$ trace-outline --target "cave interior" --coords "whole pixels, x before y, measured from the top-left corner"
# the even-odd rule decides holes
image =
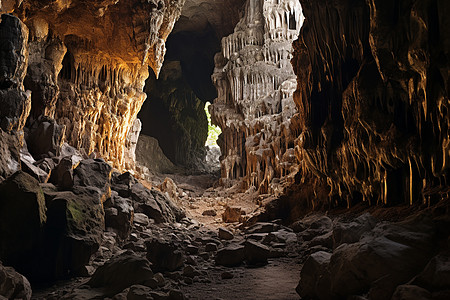
[[[0,299],[283,299],[450,300],[450,79],[450,2],[441,0],[102,0],[0,0]]]

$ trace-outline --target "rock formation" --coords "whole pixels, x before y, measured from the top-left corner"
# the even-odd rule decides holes
[[[326,204],[349,206],[363,200],[373,204],[391,205],[399,203],[423,203],[429,205],[444,198],[448,199],[450,146],[449,139],[448,60],[450,33],[446,16],[449,12],[450,7],[441,1],[355,1],[301,0],[306,20],[299,39],[294,44],[293,66],[297,76],[298,88],[294,97],[299,112],[292,125],[298,134],[295,141],[297,158],[300,164],[302,179],[311,178],[316,190],[325,187],[327,196],[317,199],[317,195],[312,195],[308,198],[310,207]]]
[[[221,127],[223,133],[219,142],[223,156],[221,162],[223,183],[242,177],[246,183],[245,188],[255,187],[260,193],[270,193],[283,191],[279,180],[295,171],[294,144],[295,135],[290,128],[290,121],[296,110],[292,95],[295,89],[295,77],[290,63],[292,41],[297,38],[304,19],[299,1],[267,1],[253,0],[246,3],[244,16],[240,21],[232,34],[222,39],[222,52],[217,54],[215,58],[216,65],[212,79],[218,91],[218,96],[211,108],[212,121]]]
[[[13,47],[3,49],[7,63],[2,78],[2,90],[8,89],[9,99],[22,98],[13,102],[22,107],[11,107],[16,115],[11,117],[11,112],[2,110],[7,127],[20,129],[24,124],[30,109],[30,95],[32,104],[29,122],[31,123],[42,115],[54,118],[58,124],[65,126],[65,140],[88,155],[94,153],[112,162],[114,166],[133,168],[133,162],[125,160],[125,145],[127,136],[146,97],[143,91],[149,65],[157,75],[161,68],[165,51],[165,41],[180,13],[185,0],[175,1],[69,1],[30,1],[2,1],[1,13],[11,12],[18,16],[29,29],[30,37],[26,28],[21,22],[13,17],[3,17],[2,27],[15,24],[10,37],[6,34],[1,36],[15,42],[11,44],[2,43],[2,47]],[[16,49],[19,55],[11,56],[8,52]],[[25,92],[24,87],[32,92]]]

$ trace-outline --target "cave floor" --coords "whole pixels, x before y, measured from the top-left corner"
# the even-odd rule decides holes
[[[186,299],[300,299],[295,290],[304,257],[292,242],[291,247],[286,247],[283,257],[269,259],[267,264],[248,266],[244,264],[236,267],[216,266],[214,259],[215,252],[209,253],[209,257],[199,259],[199,255],[191,255],[195,262],[191,262],[200,275],[191,279],[184,277],[182,271],[163,273],[166,280],[166,285],[162,290],[174,288],[182,291]],[[260,212],[261,197],[254,193],[241,191],[239,184],[226,188],[217,185],[217,178],[212,175],[188,175],[181,173],[174,174],[154,174],[151,181],[141,181],[146,187],[160,187],[166,178],[171,178],[176,185],[176,197],[171,197],[184,209],[191,224],[151,224],[148,230],[161,233],[166,236],[173,234],[182,239],[205,239],[217,238],[217,231],[219,227],[227,228],[235,234],[235,239],[229,243],[242,243],[245,239],[244,234],[241,230],[242,222],[223,223],[222,216],[227,206],[241,208],[241,220],[247,220]],[[33,289],[33,299],[99,299],[104,298],[99,291],[88,287],[89,278],[78,277],[55,283],[50,287]],[[108,255],[104,250],[102,254],[93,257],[90,268],[92,273],[94,269],[101,265],[111,257],[126,250],[123,243],[111,247],[111,239],[105,231],[107,243],[102,248],[111,250]],[[137,247],[134,251],[145,258],[145,249]],[[133,228],[132,234],[141,238],[140,228]],[[143,238],[134,243],[140,244],[144,243]],[[116,296],[112,299],[127,299]],[[222,241],[226,246],[229,241]]]
[[[448,224],[448,218],[438,219],[425,218],[418,215],[413,218],[407,217],[421,211],[419,207],[379,209],[360,205],[346,211],[337,209],[327,212],[312,212],[286,228],[278,220],[257,223],[247,228],[242,227],[242,221],[248,220],[262,211],[261,204],[268,199],[251,192],[242,193],[238,184],[227,188],[218,186],[216,177],[209,175],[189,175],[178,173],[174,174],[159,174],[151,181],[141,182],[147,186],[157,187],[168,193],[185,210],[187,217],[176,223],[157,224],[150,222],[142,223],[136,212],[130,237],[122,242],[113,231],[105,230],[103,237],[103,243],[86,268],[85,276],[55,283],[51,287],[39,288],[33,287],[33,299],[204,299],[301,299],[296,292],[297,285],[301,286],[300,273],[313,253],[331,257],[334,245],[334,230],[346,232],[341,237],[348,239],[340,241],[352,252],[352,243],[357,243],[363,234],[371,238],[365,239],[364,243],[376,242],[392,259],[382,260],[375,268],[401,263],[390,244],[382,244],[386,239],[374,239],[378,235],[386,235],[405,244],[404,249],[415,249],[412,245],[431,238],[432,228],[438,224]],[[162,275],[154,274],[153,280],[158,282],[158,286],[146,281],[133,285],[118,293],[110,294],[106,288],[94,289],[87,284],[94,271],[107,262],[123,255],[130,255],[141,258],[149,256],[147,243],[149,239],[167,242],[178,251],[183,253],[184,260],[174,269],[161,271]],[[239,248],[245,253],[237,264],[219,263],[220,253]],[[227,206],[241,209],[240,221],[224,223],[222,216]],[[445,202],[441,208],[429,209],[430,216],[448,208]],[[225,256],[225,261],[233,261],[238,252],[229,252]],[[309,270],[305,276],[304,285],[317,272]],[[436,251],[426,250],[426,258],[430,259]],[[371,269],[376,265],[370,264],[360,266]],[[260,260],[252,261],[248,253]],[[441,233],[443,240],[447,241],[447,235]],[[417,270],[424,267],[423,261]],[[416,260],[406,263],[417,264]],[[223,235],[224,230],[229,236]]]
[[[201,268],[208,271],[209,278],[204,282],[197,282],[181,286],[183,292],[188,299],[286,299],[300,299],[295,290],[300,272],[302,260],[306,259],[295,250],[290,252],[287,256],[282,258],[270,259],[268,264],[257,267],[247,267],[243,266],[230,268],[210,265],[206,262]],[[239,181],[230,187],[217,186],[218,178],[212,175],[185,175],[179,174],[158,174],[150,185],[159,185],[165,177],[171,178],[177,185],[179,192],[178,204],[185,210],[188,217],[199,222],[203,226],[214,231],[220,227],[224,227],[236,232],[242,227],[242,222],[235,222],[225,223],[221,217],[227,206],[241,208],[243,220],[247,220],[263,211],[260,205],[269,195],[260,196],[255,192],[242,192]],[[232,274],[233,278],[225,279],[221,278],[224,273]]]

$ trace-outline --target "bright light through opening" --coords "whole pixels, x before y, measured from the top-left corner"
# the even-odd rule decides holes
[[[216,126],[211,123],[211,117],[209,111],[209,107],[211,104],[210,102],[206,102],[205,107],[205,112],[207,117],[208,123],[208,136],[206,141],[205,146],[214,146],[218,147],[217,142],[218,137],[221,133],[222,132],[220,128],[221,127]]]

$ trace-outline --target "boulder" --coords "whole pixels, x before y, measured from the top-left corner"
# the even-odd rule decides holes
[[[339,297],[355,294],[361,294],[367,292],[376,281],[386,277],[385,284],[378,284],[378,289],[374,285],[370,293],[384,299],[391,297],[397,285],[404,283],[413,278],[427,263],[433,250],[432,227],[422,222],[412,222],[408,224],[379,224],[370,235],[365,236],[360,242],[352,244],[343,244],[335,249],[330,262],[331,286],[332,294]]]
[[[133,251],[129,250],[112,258],[97,269],[88,283],[89,286],[96,288],[104,288],[105,294],[111,296],[121,291],[126,288],[136,284],[142,284],[153,277],[153,273],[150,266],[150,262],[148,260],[137,255]]]
[[[35,159],[39,159],[47,157],[51,157],[59,155],[61,146],[64,138],[65,132],[65,125],[58,125],[55,120],[48,117],[43,117],[41,116],[32,124],[29,130],[27,141],[28,149]]]
[[[126,299],[129,300],[154,300],[153,296],[151,295],[152,291],[153,290],[149,287],[142,285],[134,285],[132,286],[131,286],[127,294]]]
[[[223,222],[227,223],[240,222],[241,220],[241,216],[242,212],[240,207],[233,207],[227,206],[225,207],[225,211],[222,215],[222,218]]]
[[[273,232],[278,230],[279,226],[280,225],[272,223],[264,222],[259,222],[257,223],[256,223],[247,229],[246,231],[248,234],[263,233],[268,233]]]
[[[131,232],[133,222],[134,212],[131,200],[116,195],[111,196],[111,201],[107,201],[105,204],[105,226],[112,228],[116,231],[120,238],[124,240],[127,239]]]
[[[4,297],[6,299],[18,299],[27,300],[31,299],[32,293],[31,285],[27,279],[22,275],[17,272],[11,267],[3,266],[0,261],[0,298]]]
[[[138,224],[142,226],[146,227],[150,224],[148,216],[142,213],[134,213],[133,223]]]
[[[205,250],[206,252],[210,252],[217,251],[217,249],[218,249],[216,244],[214,243],[209,243],[205,245]]]
[[[432,258],[420,274],[413,280],[413,284],[426,288],[431,291],[447,289],[450,289],[450,258],[449,253],[442,253]]]
[[[263,239],[263,244],[267,244],[271,242],[282,243],[293,243],[297,242],[297,235],[284,229],[280,229],[280,230],[273,232],[268,233]]]
[[[331,231],[333,227],[333,223],[329,217],[322,215],[318,214],[314,214],[304,218],[299,223],[295,223],[293,226],[294,231],[300,230],[299,238],[300,238],[304,241],[310,241],[314,238],[325,234]]]
[[[24,160],[21,157],[21,164],[22,170],[30,175],[36,179],[41,183],[47,183],[50,177],[50,173],[47,173],[38,167],[28,161]]]
[[[267,246],[255,241],[249,240],[248,239],[245,243],[244,250],[244,257],[248,264],[254,265],[261,264],[267,264],[267,260],[271,255],[270,249]]]
[[[217,212],[213,209],[209,209],[202,212],[203,217],[204,216],[216,216],[217,214]]]
[[[73,156],[67,156],[62,158],[53,171],[52,169],[51,175],[49,181],[50,182],[57,186],[61,189],[65,190],[69,190],[73,187],[74,183],[73,174],[73,169],[78,163],[77,157]]]
[[[301,232],[308,230],[313,231],[315,235],[319,235],[331,230],[333,226],[332,220],[328,217],[324,215],[318,214],[314,214],[309,216],[308,216],[299,221],[294,222],[291,227],[296,233]]]
[[[319,251],[310,255],[305,262],[302,268],[300,275],[300,280],[298,285],[296,289],[297,293],[303,298],[322,299],[332,299],[330,292],[330,276],[328,268],[330,262],[331,254],[323,251]]]
[[[158,223],[169,222],[173,222],[178,221],[185,217],[185,213],[179,208],[169,199],[162,193],[154,189],[149,190],[140,183],[135,183],[131,188],[131,196],[134,201],[135,209],[136,212],[141,212],[145,214],[150,218],[156,220],[154,221]]]
[[[131,173],[127,172],[126,172],[122,174],[115,172],[113,172],[111,176],[111,189],[115,191],[119,194],[119,196],[126,198],[130,198],[131,196],[131,187],[137,183],[139,183],[138,182]]]
[[[88,194],[77,194],[67,191],[55,191],[48,187],[46,189],[46,200],[48,208],[47,213],[48,218],[45,230],[46,245],[45,258],[47,266],[45,269],[52,273],[46,274],[52,278],[58,278],[67,276],[68,274],[77,275],[85,265],[89,263],[90,257],[98,250],[101,240],[103,231],[105,227],[104,222],[104,213],[102,205],[98,198]]]
[[[82,187],[95,188],[99,190],[100,192],[101,201],[103,202],[111,196],[110,180],[111,176],[112,167],[108,164],[102,159],[88,159],[86,160],[82,160],[78,165],[73,171],[74,187]]]
[[[179,200],[178,195],[177,189],[178,189],[176,184],[175,183],[171,178],[167,177],[166,177],[164,181],[161,185],[161,191],[165,193],[169,196],[169,198],[176,202],[177,201]]]
[[[184,256],[180,249],[179,245],[173,241],[169,241],[161,239],[153,238],[153,239],[146,241],[147,253],[147,258],[152,264],[152,268],[155,272],[166,271],[174,271],[182,267],[184,263]]]
[[[45,173],[50,174],[55,167],[56,167],[58,162],[59,162],[57,158],[44,158],[33,163],[36,166],[45,172]]]
[[[223,240],[232,240],[234,237],[233,233],[229,230],[225,228],[221,227],[218,230],[218,237]]]
[[[32,156],[28,151],[26,147],[26,145],[24,145],[20,151],[20,158],[21,166],[22,170],[30,175],[36,179],[41,183],[45,183],[49,180],[51,171],[46,172],[35,165],[35,160]]]
[[[43,227],[47,219],[44,195],[37,180],[24,172],[18,171],[0,184],[0,259],[6,264],[12,266],[20,272],[28,276],[32,273],[38,262],[37,257],[42,240]]]
[[[366,213],[349,222],[336,222],[333,227],[332,236],[334,247],[335,248],[344,243],[349,243],[347,244],[358,242],[363,234],[372,230],[375,226],[376,222],[374,218],[368,213]]]
[[[308,244],[309,247],[320,246],[331,249],[333,248],[333,237],[332,232],[327,232],[327,233],[314,237]]]
[[[237,244],[233,244],[221,249],[218,251],[215,259],[215,263],[218,265],[229,267],[239,266],[243,262],[244,258],[244,246]]]

